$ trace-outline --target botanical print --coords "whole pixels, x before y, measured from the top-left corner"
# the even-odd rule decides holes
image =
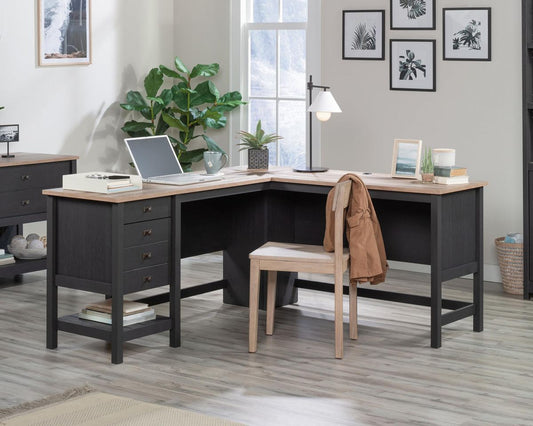
[[[426,5],[426,0],[400,0],[400,7],[406,10],[408,19],[416,19],[420,17],[425,15],[427,10]]]
[[[491,8],[445,8],[443,11],[443,60],[452,60],[490,61],[491,57]]]
[[[390,29],[412,29],[416,30],[429,29],[435,29],[435,10],[436,0],[390,0],[390,12],[391,16],[390,25]]]
[[[376,50],[376,26],[374,25],[367,29],[367,23],[359,23],[354,30],[353,37],[351,45],[351,50]]]
[[[384,34],[385,14],[385,10],[348,10],[343,12],[343,59],[380,60],[384,60]]]
[[[90,63],[89,3],[90,0],[39,0],[40,17],[39,21],[40,47],[40,65],[55,64],[86,64]]]
[[[390,90],[436,91],[436,69],[435,52],[436,40],[429,40],[402,39],[404,40],[390,40]]]
[[[410,50],[406,50],[406,55],[400,55],[399,67],[400,77],[401,80],[412,80],[418,78],[426,77],[426,65],[422,64],[422,61],[418,59],[415,61],[415,53]],[[418,73],[419,70],[422,73]]]

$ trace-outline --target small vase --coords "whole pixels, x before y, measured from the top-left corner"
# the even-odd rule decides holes
[[[268,169],[269,165],[269,149],[248,149],[248,169],[264,169],[262,170]]]
[[[421,174],[422,178],[422,182],[425,183],[433,183],[434,175],[434,173],[423,173]]]

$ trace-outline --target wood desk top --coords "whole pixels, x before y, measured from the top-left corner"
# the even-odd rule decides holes
[[[214,190],[261,183],[275,182],[326,186],[333,187],[340,177],[349,172],[340,170],[331,170],[320,173],[303,173],[295,172],[290,168],[272,167],[264,172],[250,171],[244,166],[223,168],[224,177],[222,180],[179,186],[155,184],[144,184],[142,190],[110,194],[104,194],[60,189],[62,188],[43,190],[44,195],[116,203],[121,203],[168,196]],[[357,172],[353,172],[361,177],[369,190],[413,193],[435,195],[443,195],[486,186],[488,182],[473,182],[466,184],[451,185],[433,184],[426,184],[419,181],[393,178],[386,174],[375,174],[367,175]]]
[[[55,162],[76,160],[80,157],[69,155],[39,154],[34,153],[12,153],[16,157],[8,158],[4,158],[0,157],[0,167],[20,166],[24,165],[46,163]]]

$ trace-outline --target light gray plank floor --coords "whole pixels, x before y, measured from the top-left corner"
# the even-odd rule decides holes
[[[442,349],[429,348],[429,308],[359,298],[359,341],[349,341],[347,318],[348,303],[345,296],[345,347],[343,360],[334,360],[333,335],[333,299],[331,294],[301,291],[298,304],[276,310],[275,336],[264,336],[264,312],[260,313],[259,353],[247,353],[248,308],[223,304],[221,291],[187,299],[182,302],[182,348],[168,348],[168,332],[125,343],[124,364],[110,364],[110,348],[102,341],[60,332],[58,350],[45,349],[45,272],[25,274],[23,284],[0,279],[0,408],[37,399],[81,385],[88,384],[101,391],[258,425],[317,424],[533,424],[533,302],[505,294],[499,284],[487,283],[485,297],[485,332],[472,333],[472,319],[466,319],[444,327]],[[183,261],[183,281],[188,285],[219,279],[221,275],[221,256],[215,254]],[[387,282],[379,288],[429,294],[429,277],[423,274],[390,271]],[[93,294],[60,288],[60,315],[72,313],[100,297]],[[444,297],[465,300],[471,297],[471,280],[455,280],[444,285]],[[168,311],[168,305],[160,305],[157,312]]]

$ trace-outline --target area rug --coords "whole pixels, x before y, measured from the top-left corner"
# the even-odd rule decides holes
[[[41,400],[11,408],[0,410],[0,425],[13,426],[97,426],[111,425],[124,426],[145,426],[180,425],[203,426],[219,426],[242,425],[242,424],[185,410],[135,400],[95,391],[88,387],[75,389]]]

